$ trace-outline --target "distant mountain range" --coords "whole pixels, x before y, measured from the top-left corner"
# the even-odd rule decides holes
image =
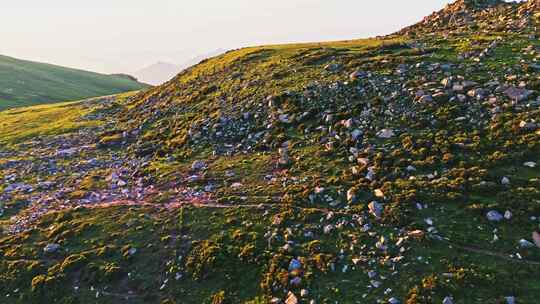
[[[78,100],[86,98],[107,95],[136,90],[149,86],[139,82],[133,76],[122,74],[108,75],[42,63],[23,60],[0,55],[0,110],[8,108],[31,105],[74,100]]]
[[[198,63],[203,60],[212,57],[216,56],[225,52],[225,49],[220,49],[195,57],[181,64],[175,64],[167,62],[158,62],[134,72],[133,75],[142,82],[154,85],[159,85],[164,83],[171,79],[183,70]]]
[[[163,62],[158,62],[137,71],[133,73],[138,79],[147,83],[154,85],[158,85],[163,83],[167,81],[173,77],[181,71],[180,66],[171,63]]]

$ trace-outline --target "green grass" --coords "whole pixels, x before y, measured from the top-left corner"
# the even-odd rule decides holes
[[[79,118],[90,111],[77,102],[64,103],[49,105],[42,105],[4,111],[0,113],[0,143],[12,143],[37,136],[54,135],[70,132],[82,127],[96,126],[100,122],[92,121],[78,121]]]
[[[0,55],[0,110],[9,108],[54,102],[59,102],[113,94],[129,91],[138,90],[146,86],[125,77],[101,74],[42,63],[26,61]]]
[[[144,206],[128,207],[80,208],[49,213],[38,220],[29,231],[11,235],[0,232],[0,299],[17,303],[213,303],[269,303],[272,297],[285,298],[289,290],[298,295],[304,287],[310,294],[299,303],[387,303],[392,296],[407,304],[439,303],[452,294],[455,303],[506,303],[504,297],[515,296],[518,303],[538,303],[539,287],[540,249],[519,247],[519,239],[529,239],[540,223],[530,217],[540,215],[540,169],[525,167],[524,162],[540,162],[540,131],[520,129],[521,121],[540,121],[540,110],[536,107],[508,107],[509,101],[502,93],[494,93],[502,107],[495,116],[492,104],[469,99],[462,103],[442,96],[431,102],[415,102],[411,96],[418,90],[441,90],[440,80],[454,74],[483,84],[495,78],[505,79],[518,62],[532,62],[532,56],[519,53],[529,39],[512,33],[479,34],[474,32],[443,36],[435,35],[410,41],[404,37],[254,47],[232,51],[191,68],[162,87],[151,89],[128,99],[121,97],[96,110],[97,103],[83,102],[8,111],[1,132],[10,144],[5,162],[0,162],[0,174],[7,176],[24,171],[18,161],[37,161],[27,144],[35,140],[53,149],[58,135],[75,130],[87,135],[86,143],[114,142],[56,162],[67,169],[52,175],[43,170],[29,170],[17,180],[33,185],[38,181],[53,179],[66,194],[61,198],[75,200],[92,192],[109,191],[107,178],[120,163],[131,175],[130,184],[142,177],[143,186],[157,190],[146,197]],[[35,193],[19,193],[8,198],[2,224],[7,227],[10,217],[39,202]],[[504,38],[490,56],[477,65],[472,59],[458,60],[461,53],[482,50],[498,35]],[[191,190],[209,195],[209,205],[173,208],[166,203],[182,201]],[[292,258],[302,260],[301,282],[296,286],[290,280],[299,273],[287,271]],[[512,212],[512,219],[494,223],[487,220],[487,211]],[[290,165],[277,165],[278,149],[288,141]],[[384,205],[380,219],[367,213],[369,202],[376,200]],[[534,88],[537,75],[516,72],[519,78]],[[383,140],[375,135],[384,127],[394,130],[397,136]],[[55,255],[42,252],[47,243],[59,243],[62,247]],[[370,77],[353,80],[348,76],[356,69],[373,73]],[[382,286],[371,289],[368,273],[374,269]],[[452,63],[451,71],[431,70],[430,63]],[[365,131],[360,143],[349,135],[356,127]],[[208,169],[194,172],[192,162],[203,159]],[[408,64],[411,70],[403,75],[396,73],[401,64]],[[97,159],[101,166],[84,168],[88,159]],[[275,118],[284,113],[293,118],[287,124]],[[343,122],[366,117],[349,129]],[[387,250],[376,247],[382,236],[386,240]],[[348,190],[354,190],[357,200],[347,201]],[[423,236],[409,236],[409,232],[423,230]],[[501,185],[503,175],[510,179],[510,185]],[[126,255],[132,247],[138,250],[133,256]],[[415,42],[423,47],[412,47],[405,42]],[[372,170],[376,174],[368,180],[366,173]],[[417,202],[428,206],[419,211]]]
[[[100,106],[101,101],[109,99],[113,99],[117,102],[121,102],[136,93],[134,91],[113,96],[109,96],[77,101],[24,107],[2,111],[0,113],[0,145],[14,144],[34,137],[59,135],[72,132],[82,128],[89,128],[99,126],[103,121],[93,119],[83,119],[84,116],[95,112]]]

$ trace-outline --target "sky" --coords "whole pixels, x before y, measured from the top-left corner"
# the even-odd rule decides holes
[[[159,61],[180,64],[196,56],[219,49],[233,49],[246,46],[281,43],[338,40],[361,38],[391,33],[407,25],[413,24],[425,16],[444,7],[450,0],[240,0],[99,0],[85,1],[63,0],[3,0],[0,12],[0,54],[25,59],[50,63],[104,73],[129,73]]]

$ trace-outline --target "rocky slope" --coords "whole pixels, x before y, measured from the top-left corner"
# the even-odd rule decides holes
[[[313,44],[284,45],[239,49],[205,61],[185,71],[167,84],[133,96],[119,96],[85,101],[75,104],[2,113],[0,163],[3,236],[0,240],[0,297],[9,303],[290,303],[535,303],[540,294],[539,281],[534,274],[540,270],[540,141],[540,53],[537,2],[459,1],[399,33],[375,39]],[[49,122],[58,116],[64,119],[58,126]]]

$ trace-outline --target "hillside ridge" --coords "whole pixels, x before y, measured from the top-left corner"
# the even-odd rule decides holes
[[[0,112],[0,240],[0,302],[23,303],[210,303],[283,304],[356,303],[420,304],[425,303],[536,303],[540,293],[540,233],[540,43],[537,29],[540,24],[535,3],[457,2],[400,32],[372,39],[249,47],[230,51],[188,68],[163,85],[139,92],[91,99],[73,103],[23,108]]]
[[[0,109],[3,109],[27,105],[66,101],[137,90],[147,87],[147,85],[137,82],[134,78],[121,75],[107,75],[45,63],[23,60],[7,56],[0,55]]]

